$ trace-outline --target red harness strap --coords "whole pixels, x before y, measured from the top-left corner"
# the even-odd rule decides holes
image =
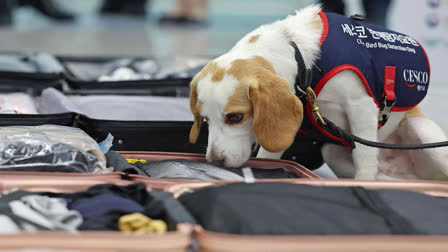
[[[395,85],[395,81],[396,67],[392,66],[386,66],[385,69],[384,88],[384,92],[383,97],[385,94],[385,99],[388,100],[395,100],[395,94],[394,89]]]
[[[394,91],[396,75],[396,67],[392,66],[386,66],[384,70],[384,89],[382,97],[382,101],[380,105],[380,108],[378,120],[378,129],[382,127],[387,121],[389,117],[392,107],[395,105],[396,99],[395,91]]]

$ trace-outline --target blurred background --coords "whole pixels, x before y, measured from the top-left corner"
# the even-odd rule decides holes
[[[216,56],[225,52],[246,33],[262,24],[271,22],[292,13],[297,9],[318,1],[304,0],[150,0],[0,0],[0,50],[34,50],[67,55],[88,55],[183,56]],[[329,0],[324,2],[328,10],[343,12],[347,15],[358,13],[366,15],[368,11],[370,21],[413,36],[426,48],[431,58],[433,83],[443,81],[443,58],[447,56],[448,36],[448,1],[444,0]],[[337,2],[344,2],[343,7]]]

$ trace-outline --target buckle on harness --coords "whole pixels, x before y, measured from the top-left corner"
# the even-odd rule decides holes
[[[383,101],[380,105],[380,109],[378,119],[378,123],[383,126],[386,123],[389,118],[391,111],[392,107],[395,105],[396,101],[395,99],[393,100],[387,100],[384,96]]]
[[[312,108],[312,111],[315,117],[320,121],[322,125],[327,125],[320,112],[319,108],[316,103],[316,96],[314,92],[311,87],[307,87],[306,92],[307,95],[306,98],[309,102]]]
[[[383,126],[387,121],[389,118],[390,113],[393,106],[395,105],[396,101],[396,97],[394,89],[395,89],[396,70],[396,66],[385,66],[384,71],[384,89],[382,97],[382,101],[380,105],[380,109],[379,113],[378,120],[379,127]]]

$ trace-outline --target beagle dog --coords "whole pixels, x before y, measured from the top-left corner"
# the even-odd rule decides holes
[[[304,99],[299,97],[296,80],[300,72],[306,69],[319,69],[318,64],[324,64],[339,57],[360,57],[360,64],[373,68],[368,58],[344,47],[352,42],[341,41],[332,46],[323,44],[326,36],[336,29],[341,29],[340,39],[354,38],[353,42],[364,48],[375,47],[382,47],[390,53],[405,53],[412,55],[417,42],[409,37],[376,30],[368,26],[346,24],[342,21],[335,26],[329,26],[329,21],[334,22],[341,18],[333,14],[326,15],[318,5],[311,5],[282,20],[259,27],[242,38],[230,51],[208,63],[193,79],[190,84],[190,107],[195,119],[190,134],[190,142],[195,143],[200,133],[201,124],[205,119],[209,128],[208,144],[206,157],[209,162],[218,163],[228,167],[241,167],[250,157],[253,145],[257,143],[260,147],[257,157],[280,159],[283,153],[292,143],[298,131],[304,127],[306,119],[312,122],[316,120],[307,108],[310,104]],[[427,92],[419,93],[419,101],[403,109],[392,108],[387,121],[379,130],[378,126],[381,101],[377,101],[372,93],[376,89],[366,85],[372,75],[360,73],[359,68],[349,66],[326,74],[317,81],[325,79],[324,84],[319,87],[316,103],[323,115],[344,130],[359,137],[373,141],[393,143],[409,143],[434,142],[446,140],[445,135],[437,125],[425,117],[417,105]],[[386,178],[425,179],[439,179],[448,177],[448,148],[408,151],[379,150],[359,144],[354,149],[331,142],[323,144],[322,153],[324,160],[338,177],[368,180]],[[428,82],[430,77],[409,72],[397,74],[397,81],[408,73],[413,82]],[[407,79],[409,91],[415,86],[414,91],[427,88],[427,83],[411,84]],[[393,45],[380,39],[394,39],[404,45]],[[392,67],[384,79],[392,75],[392,83],[397,69]],[[368,34],[378,40],[373,43],[362,39]],[[303,63],[297,64],[297,50]],[[403,100],[397,93],[397,102]],[[313,77],[319,72],[314,70]]]

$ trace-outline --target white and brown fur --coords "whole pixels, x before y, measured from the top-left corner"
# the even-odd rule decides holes
[[[190,106],[195,118],[190,134],[190,142],[196,142],[202,121],[207,119],[209,128],[207,160],[211,162],[222,161],[226,167],[240,167],[249,159],[254,142],[261,145],[258,157],[278,159],[291,144],[301,124],[303,116],[303,104],[295,95],[294,86],[297,69],[293,47],[289,44],[292,40],[301,51],[306,66],[310,68],[319,56],[319,47],[323,26],[319,16],[320,6],[312,5],[282,20],[258,28],[246,35],[227,53],[215,59],[202,69],[191,82]],[[437,125],[425,117],[422,111],[417,107],[407,112],[393,112],[387,124],[377,131],[378,109],[367,92],[359,76],[351,70],[344,70],[330,79],[317,98],[317,103],[323,115],[345,130],[362,138],[374,141],[401,141],[405,139],[409,143],[418,143],[426,141],[444,141],[446,137]],[[401,165],[399,160],[393,161],[397,153],[393,151],[383,151],[358,144],[353,151],[349,148],[332,144],[325,144],[321,150],[324,160],[338,177],[343,177],[369,180],[388,177],[429,179],[444,178],[448,175],[448,148],[413,151],[414,155],[407,155],[408,159],[406,171],[400,174]],[[241,122],[234,124],[229,123],[225,118],[228,113],[241,113],[245,115]],[[413,132],[414,136],[409,137],[409,132]]]

